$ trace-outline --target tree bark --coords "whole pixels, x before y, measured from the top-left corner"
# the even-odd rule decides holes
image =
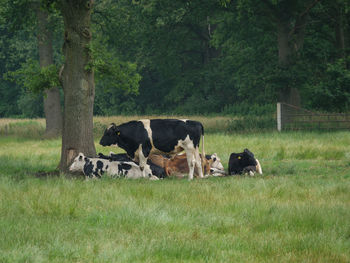
[[[343,11],[341,6],[338,4],[336,8],[336,16],[335,21],[336,19],[335,28],[336,45],[338,52],[338,57],[344,59],[346,56],[345,47],[345,43],[344,24],[344,11]]]
[[[278,47],[278,62],[279,66],[283,68],[287,68],[290,64],[290,55],[291,57],[292,51],[289,42],[289,34],[290,30],[289,27],[288,22],[280,20],[277,25]]]
[[[58,87],[53,87],[44,90],[44,110],[46,125],[45,137],[48,138],[56,137],[60,135],[62,130],[62,115],[60,101],[60,95]],[[48,12],[37,6],[36,10],[38,26],[38,32],[37,36],[40,67],[46,67],[53,64],[53,55],[52,38],[52,34],[48,27]]]
[[[93,0],[62,0],[61,5],[65,29],[63,51],[65,58],[65,63],[62,75],[62,82],[64,93],[64,116],[62,140],[61,160],[59,168],[61,172],[67,173],[72,160],[81,152],[88,156],[96,156],[96,152],[93,137],[93,107],[95,91],[94,82],[94,74],[91,65],[90,43],[91,39],[91,32],[90,25]]]
[[[277,24],[278,48],[278,64],[282,70],[288,70],[291,64],[291,57],[293,53],[293,47],[289,37],[290,31],[290,27],[288,21],[279,20]],[[299,90],[295,87],[291,87],[290,83],[286,82],[284,87],[279,93],[279,98],[280,102],[284,102],[290,104],[300,107],[301,103],[300,95]],[[299,50],[295,46],[295,51]]]

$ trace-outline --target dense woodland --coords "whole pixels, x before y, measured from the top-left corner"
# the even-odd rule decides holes
[[[350,3],[345,0],[201,0],[172,1],[168,0],[106,0],[95,1],[91,19],[92,32],[91,43],[85,47],[91,56],[92,60],[84,68],[94,72],[95,90],[94,115],[140,114],[217,114],[240,115],[253,114],[260,115],[273,112],[277,101],[283,101],[315,110],[338,112],[350,111]],[[64,61],[64,23],[56,1],[21,0],[17,1],[1,0],[0,13],[0,117],[44,117],[44,100],[52,96],[60,96],[61,104],[58,109],[63,105],[63,95],[59,73]]]

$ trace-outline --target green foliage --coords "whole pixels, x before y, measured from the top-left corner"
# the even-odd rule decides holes
[[[350,57],[348,57],[347,60],[339,59],[333,63],[326,64],[326,73],[323,77],[318,79],[318,83],[312,87],[307,85],[307,91],[310,95],[310,100],[308,103],[310,108],[322,109],[323,110],[341,112],[350,110],[350,70],[345,66],[350,63]]]
[[[21,111],[21,113],[18,117],[31,118],[42,117],[44,116],[43,107],[44,109],[43,102],[43,97],[41,93],[40,94],[36,94],[29,91],[22,91],[22,93],[17,102],[19,110]]]
[[[85,66],[85,70],[95,70],[96,90],[94,113],[100,115],[135,114],[212,114],[243,115],[250,114],[261,115],[270,114],[279,98],[279,93],[287,88],[299,89],[302,98],[302,105],[310,109],[345,112],[349,110],[349,39],[348,34],[350,27],[349,5],[347,1],[283,1],[275,0],[259,1],[255,0],[243,1],[218,0],[188,1],[152,0],[148,1],[95,1],[92,18],[93,32],[93,43],[85,49],[93,59],[91,64]],[[18,71],[17,85],[0,78],[0,116],[20,115],[21,86],[26,83],[30,90],[41,90],[40,86],[49,86],[53,79],[54,69],[39,73],[37,65],[32,64],[38,58],[36,39],[34,34],[36,23],[34,13],[28,11],[32,1],[6,1],[0,8],[0,74]],[[40,6],[50,11],[49,25],[54,35],[55,65],[61,65],[63,61],[61,52],[63,24],[57,1],[44,0]],[[291,53],[288,66],[284,68],[279,66],[278,20],[288,24]],[[296,51],[297,31],[305,29],[300,48]],[[304,12],[308,14],[304,26],[295,28],[297,21]],[[344,31],[344,49],[342,49],[339,34]],[[24,79],[26,75],[35,74],[33,79]]]
[[[96,83],[102,82],[104,87],[105,91],[113,89],[118,89],[123,91],[125,95],[132,94],[138,94],[138,90],[139,84],[141,77],[137,72],[137,68],[136,64],[129,62],[124,62],[117,58],[115,56],[113,52],[109,51],[100,43],[92,52],[93,59],[93,63],[92,67],[94,68],[96,75]]]
[[[16,102],[19,98],[21,93],[21,90],[17,88],[14,84],[8,81],[4,80],[0,81],[0,99],[1,97],[0,104],[0,117],[17,115],[21,112],[20,111]]]
[[[53,87],[59,86],[60,84],[58,76],[58,69],[56,65],[52,64],[46,67],[40,67],[39,62],[37,61],[29,60],[27,62],[21,65],[22,66],[18,70],[6,73],[6,78],[9,80],[15,81],[19,84],[24,87],[28,90],[34,93],[43,93],[44,90],[49,89]]]
[[[243,103],[241,104],[234,104],[225,106],[222,112],[223,115],[236,116],[262,116],[271,115],[275,114],[276,110],[276,105],[274,104],[269,104],[261,105],[255,104]]]
[[[136,113],[136,105],[133,100],[139,92],[139,83],[141,79],[141,75],[139,74],[135,63],[125,62],[118,58],[116,52],[107,49],[108,44],[98,38],[97,37],[90,48],[92,58],[92,64],[87,66],[87,70],[92,67],[95,71],[96,93],[94,113],[98,115],[115,115],[123,113]]]
[[[257,116],[246,116],[238,119],[234,119],[229,122],[227,126],[228,131],[233,132],[257,132],[272,131],[276,129],[276,121],[275,116],[271,115],[272,116],[255,117]]]

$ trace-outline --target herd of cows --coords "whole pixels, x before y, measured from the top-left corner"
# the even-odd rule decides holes
[[[247,149],[240,153],[231,153],[229,162],[227,174],[217,154],[206,155],[204,149],[204,130],[203,126],[200,122],[191,120],[167,119],[143,119],[145,120],[131,121],[118,126],[113,123],[106,129],[100,141],[101,146],[116,146],[123,149],[127,152],[123,154],[115,154],[111,152],[108,156],[99,153],[98,158],[90,158],[81,153],[76,157],[70,167],[70,171],[78,171],[83,172],[86,178],[100,178],[104,174],[114,177],[137,178],[147,178],[152,180],[156,180],[167,177],[183,177],[187,175],[189,180],[192,180],[194,176],[201,178],[212,176],[220,176],[233,175],[246,173],[253,175],[257,172],[262,175],[262,170],[259,162],[254,156],[254,154]],[[202,154],[199,153],[199,145],[202,137]]]

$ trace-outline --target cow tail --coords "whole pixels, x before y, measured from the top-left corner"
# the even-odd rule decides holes
[[[257,163],[256,168],[256,169],[259,174],[263,174],[261,166],[259,161],[257,160],[259,159],[255,159]]]
[[[201,160],[203,173],[203,177],[205,174],[205,165],[206,157],[204,147],[204,129],[202,124],[202,156]]]

